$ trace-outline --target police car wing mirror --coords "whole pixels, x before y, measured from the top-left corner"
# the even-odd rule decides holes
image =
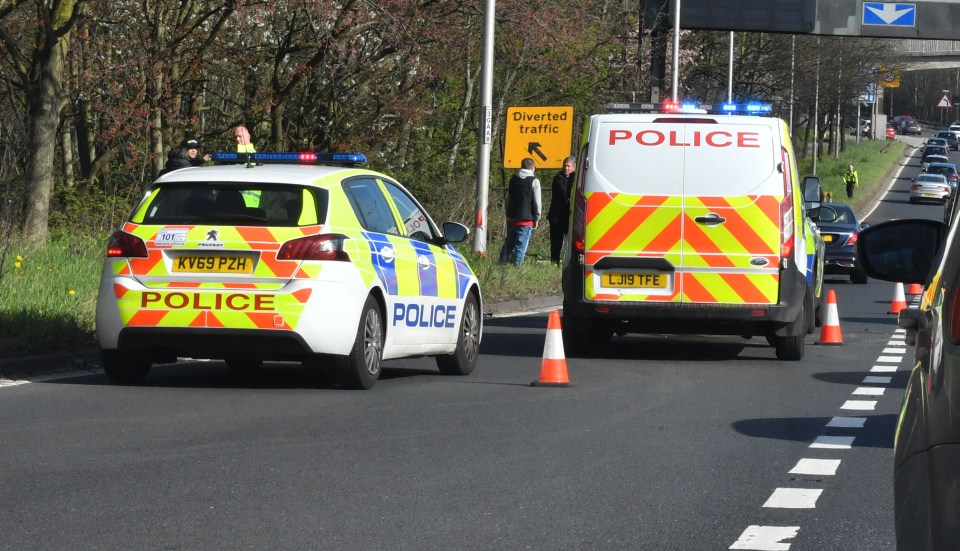
[[[805,210],[809,211],[818,208],[822,200],[822,185],[818,176],[805,176],[801,183],[801,189]]]
[[[444,240],[450,243],[458,243],[464,241],[469,235],[469,228],[462,224],[455,222],[448,222],[443,223],[442,228]]]

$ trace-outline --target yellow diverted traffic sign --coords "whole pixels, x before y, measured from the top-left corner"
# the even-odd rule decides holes
[[[528,157],[534,160],[537,168],[561,168],[565,158],[571,155],[573,114],[573,106],[531,107],[509,107],[507,111],[503,168],[520,168],[522,159]]]

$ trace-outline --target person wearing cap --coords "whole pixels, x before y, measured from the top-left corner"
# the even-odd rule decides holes
[[[211,157],[208,153],[202,156],[199,155],[200,143],[198,140],[192,138],[183,140],[180,144],[180,147],[186,152],[191,166],[201,166],[205,163],[211,161]]]

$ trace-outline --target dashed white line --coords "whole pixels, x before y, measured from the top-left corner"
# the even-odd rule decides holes
[[[815,508],[816,502],[823,490],[819,489],[787,488],[776,488],[773,493],[764,504],[763,507],[770,508],[809,509]]]
[[[830,449],[851,449],[854,441],[856,437],[850,436],[827,436],[821,435],[816,438],[813,443],[810,444],[809,448]]]
[[[892,348],[887,348],[883,349],[882,353],[885,354],[905,354],[907,349],[903,348],[894,348],[890,347]]]
[[[800,526],[787,526],[783,527],[751,525],[742,533],[740,537],[729,549],[734,550],[777,551],[788,551],[791,545],[782,541],[795,538],[800,530]]]
[[[852,393],[853,395],[864,396],[880,396],[884,395],[885,388],[879,387],[857,387]]]
[[[790,474],[816,475],[825,476],[834,476],[842,460],[826,459],[801,458],[794,468],[789,471]]]
[[[876,361],[880,363],[898,363],[902,361],[902,356],[879,356]]]
[[[876,407],[877,401],[859,400],[848,400],[839,408],[846,410],[856,410],[873,411]]]
[[[876,373],[882,373],[895,372],[899,369],[897,365],[886,365],[888,366],[874,365],[870,371]]]
[[[866,417],[854,417],[838,416],[833,418],[827,423],[826,427],[835,428],[863,428],[866,420]]]
[[[861,381],[865,384],[890,384],[892,380],[892,377],[886,376],[867,376]]]

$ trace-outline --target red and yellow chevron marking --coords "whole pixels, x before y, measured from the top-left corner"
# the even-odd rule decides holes
[[[585,299],[611,301],[644,301],[740,304],[771,304],[778,300],[779,274],[760,272],[761,268],[774,269],[779,261],[779,206],[784,197],[759,195],[724,197],[643,196],[594,192],[587,195],[585,273]],[[678,269],[678,278],[671,293],[619,289],[614,292],[599,286],[599,277],[590,268],[602,259],[611,256],[664,258]],[[725,219],[724,223],[711,226],[698,223],[694,219],[714,213]],[[766,260],[765,266],[752,265],[759,257]]]
[[[114,292],[117,298],[121,319],[125,326],[158,327],[228,327],[242,329],[269,329],[288,330],[296,328],[305,306],[312,293],[312,289],[302,289],[294,293],[282,294],[269,294],[244,292],[190,291],[136,291],[115,283]]]

